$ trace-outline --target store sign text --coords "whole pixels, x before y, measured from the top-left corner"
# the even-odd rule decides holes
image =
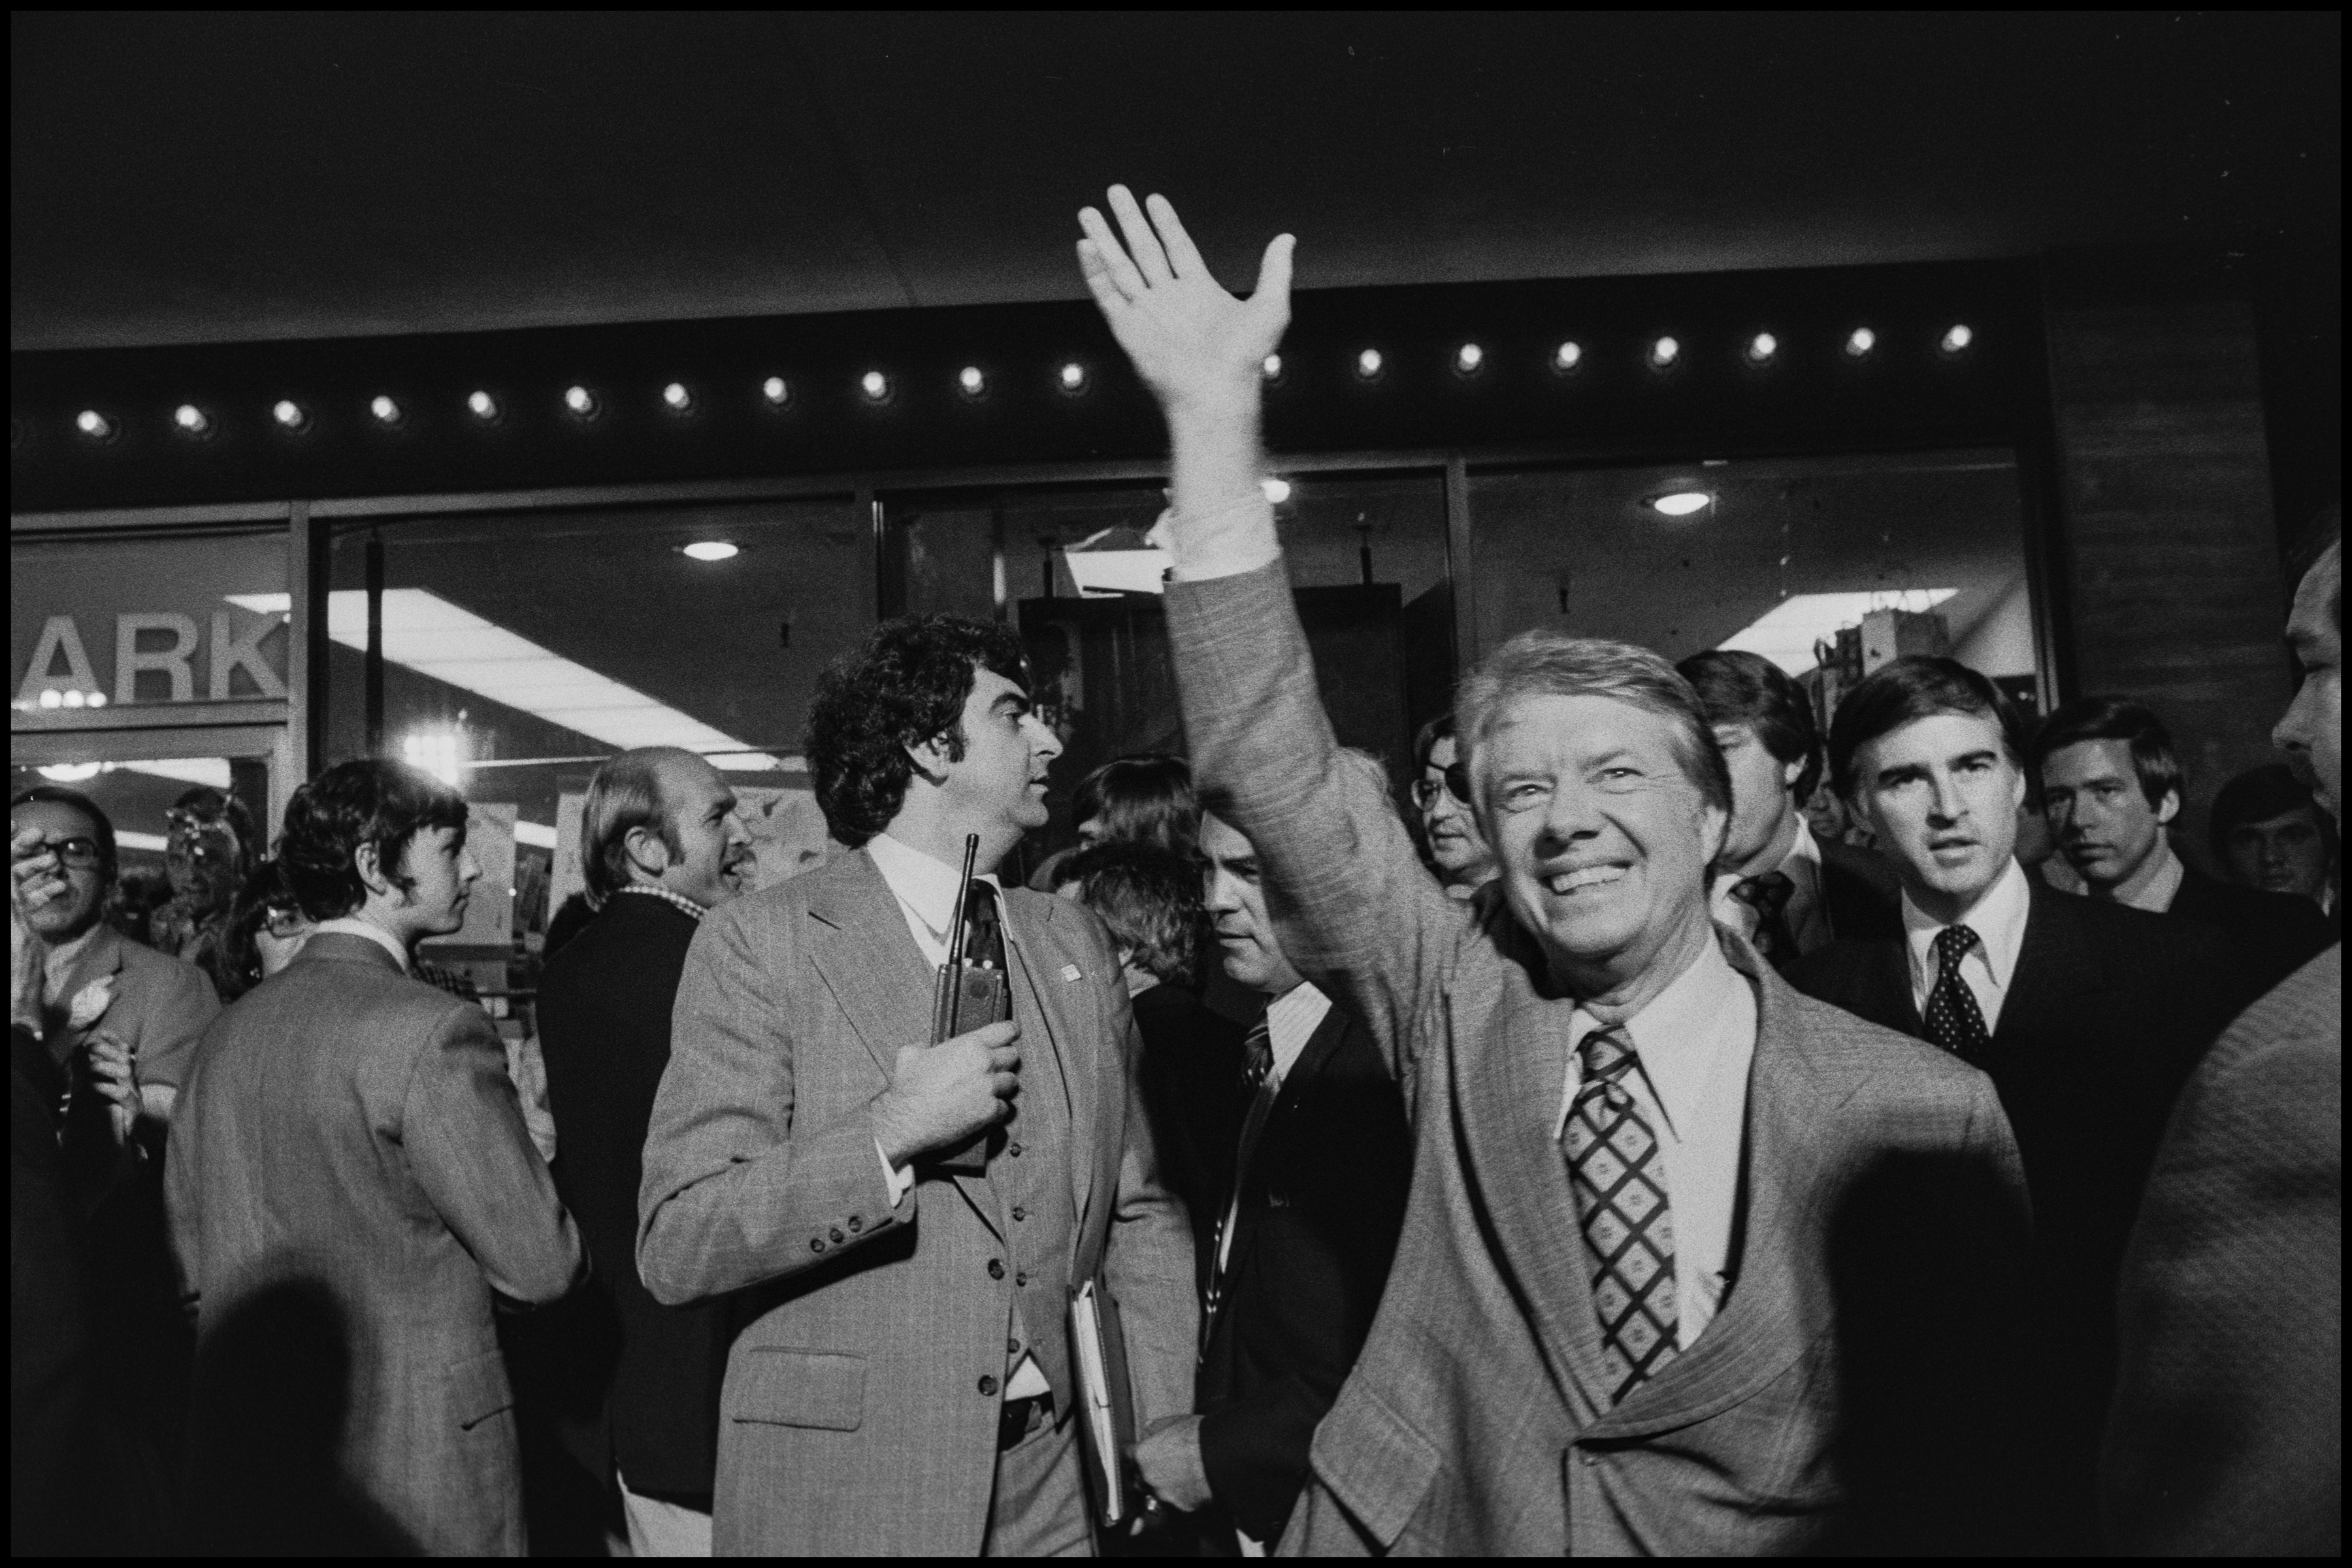
[[[113,679],[110,689],[101,685],[75,616],[63,615],[47,616],[26,668],[14,704],[17,710],[95,708],[144,701],[185,702],[285,698],[286,683],[263,651],[263,642],[284,623],[282,617],[239,611],[214,611],[206,637],[194,616],[181,612],[122,612],[113,616]]]

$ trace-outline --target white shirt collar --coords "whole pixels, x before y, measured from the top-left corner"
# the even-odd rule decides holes
[[[940,942],[945,945],[963,893],[958,868],[944,863],[885,834],[868,839],[866,848],[892,891],[914,916],[920,920]],[[1003,892],[993,872],[981,874],[976,878]]]
[[[324,921],[315,927],[313,934],[348,934],[364,937],[375,942],[393,955],[404,973],[411,973],[410,956],[393,934],[372,922],[354,917],[347,916]]]
[[[2003,873],[1954,924],[1967,924],[1980,938],[1979,950],[1997,989],[2005,993],[2011,982],[2021,950],[2031,902],[2030,886],[2023,868],[2012,858]],[[1947,922],[1937,922],[1918,909],[1906,890],[1901,898],[1902,920],[1916,991],[1922,982],[1931,986],[1937,969],[1932,944]]]
[[[614,889],[615,894],[633,894],[655,898],[666,902],[699,922],[709,911],[705,906],[661,884],[646,882],[629,882]]]
[[[1748,983],[1729,963],[1717,942],[1711,939],[1681,974],[1623,1026],[1634,1047],[1639,1070],[1643,1073],[1670,1127],[1688,1126],[1691,1113],[1706,1090],[1717,1063],[1712,1045],[1724,1019],[1735,1015],[1747,996]],[[1580,1005],[1570,1019],[1570,1085],[1580,1077],[1577,1053],[1584,1038],[1604,1026]]]
[[[1311,984],[1303,982],[1269,1004],[1265,1016],[1274,1063],[1271,1077],[1277,1084],[1286,1075],[1331,1008],[1331,999]]]
[[[2164,913],[2168,911],[2185,879],[2185,865],[2172,848],[2168,837],[2159,832],[2154,852],[2159,858],[2158,867],[2135,897],[2116,901],[2152,913]]]

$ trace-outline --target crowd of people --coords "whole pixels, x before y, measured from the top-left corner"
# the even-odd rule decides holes
[[[1414,742],[1403,801],[1379,761],[1333,741],[1259,480],[1259,367],[1286,322],[1289,241],[1277,239],[1246,300],[1216,286],[1164,201],[1083,213],[1083,275],[1171,428],[1168,617],[1189,755],[1118,758],[1076,785],[1077,844],[1022,881],[999,876],[1042,827],[1060,737],[1036,715],[1017,635],[948,615],[887,622],[819,683],[805,751],[838,855],[763,890],[726,775],[686,751],[628,751],[596,770],[583,811],[583,900],[551,933],[535,1009],[542,1085],[525,1082],[486,1012],[419,963],[417,942],[458,929],[477,878],[459,792],[397,762],[343,762],[297,790],[267,858],[233,797],[194,791],[173,813],[169,900],[124,935],[113,827],[87,796],[43,785],[12,800],[13,1542],[17,1551],[517,1552],[572,1542],[640,1555],[2331,1552],[2340,1548],[2340,532],[2326,519],[2300,557],[2286,632],[2304,675],[2275,736],[2286,757],[2219,790],[2204,843],[2181,837],[2182,752],[2146,705],[2093,697],[2026,724],[1992,681],[1949,658],[1899,658],[1843,695],[1823,734],[1809,693],[1770,661],[1528,632],[1493,652]],[[1110,1348],[1073,1328],[1073,1300],[1110,1304]]]

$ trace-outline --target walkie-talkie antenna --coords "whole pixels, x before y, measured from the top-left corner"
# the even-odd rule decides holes
[[[967,835],[961,870],[961,878],[953,911],[953,922],[947,960],[947,966],[950,973],[958,971],[962,963],[968,921],[965,917],[965,908],[976,864],[979,838],[977,834]]]

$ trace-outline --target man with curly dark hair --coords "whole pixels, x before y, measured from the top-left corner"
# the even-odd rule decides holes
[[[1164,1185],[1134,1079],[1139,1044],[1118,953],[1098,918],[1074,901],[998,883],[993,871],[1026,832],[1045,823],[1045,773],[1062,745],[1032,709],[1020,642],[1004,627],[940,615],[888,623],[821,680],[804,750],[830,831],[856,852],[709,912],[689,946],[645,1152],[637,1264],[649,1292],[673,1306],[754,1287],[771,1305],[734,1342],[724,1382],[712,1541],[717,1553],[1041,1555],[1094,1548],[1080,1467],[1077,1376],[1062,1321],[1072,1289],[1090,1281],[1119,1303],[1139,1427],[1173,1422],[1189,1411],[1197,1317],[1187,1219]],[[1011,1016],[931,1044],[934,979],[961,925],[970,954],[996,956]],[[973,880],[960,872],[968,837],[979,840]]]

